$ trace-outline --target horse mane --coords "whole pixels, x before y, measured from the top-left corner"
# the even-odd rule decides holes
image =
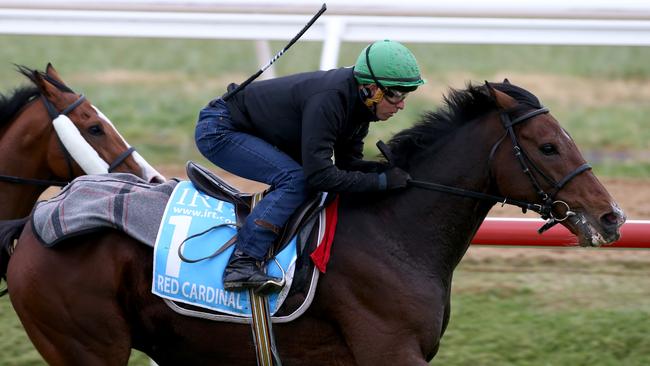
[[[432,147],[438,141],[444,140],[448,134],[469,122],[474,120],[499,108],[495,101],[488,92],[485,85],[474,85],[469,83],[466,89],[451,89],[443,98],[443,105],[439,110],[425,112],[419,121],[412,127],[399,132],[392,137],[388,144],[395,158],[395,164],[404,168],[408,168],[414,155]],[[541,104],[536,96],[524,89],[506,81],[502,83],[488,83],[494,88],[509,95],[523,105],[534,108],[541,108]]]
[[[11,95],[6,95],[0,94],[0,127],[12,121],[20,109],[40,94],[39,89],[33,85],[25,86],[15,89]]]

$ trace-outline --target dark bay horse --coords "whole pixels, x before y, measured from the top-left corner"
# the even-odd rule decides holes
[[[471,239],[495,201],[425,189],[427,184],[415,185],[391,194],[341,195],[338,224],[327,272],[321,276],[314,301],[306,313],[292,322],[273,325],[280,355],[285,365],[426,365],[435,355],[450,318],[450,297],[453,271],[467,250]],[[11,301],[35,347],[50,365],[125,365],[133,348],[143,351],[160,365],[192,364],[254,365],[255,357],[249,325],[214,322],[178,315],[151,293],[152,251],[118,231],[105,231],[71,238],[53,250],[42,247],[36,239],[27,220],[3,223],[0,232],[3,244],[20,235],[7,272]],[[389,144],[397,165],[409,171],[415,181],[441,184],[474,192],[534,203],[544,213],[557,219],[577,236],[576,243],[585,246],[599,246],[616,241],[626,217],[586,164],[572,139],[531,92],[505,82],[474,86],[449,93],[444,109],[424,116],[420,123],[395,135]]]
[[[59,185],[86,173],[99,173],[105,166],[107,171],[130,172],[150,181],[160,181],[165,179],[128,145],[108,119],[83,96],[75,93],[63,82],[52,65],[48,64],[45,72],[36,71],[19,65],[17,70],[31,80],[32,85],[16,89],[12,95],[0,95],[0,157],[0,203],[0,219],[20,218],[28,215],[40,194],[50,185]],[[67,118],[58,121],[56,130],[54,121],[63,113]]]

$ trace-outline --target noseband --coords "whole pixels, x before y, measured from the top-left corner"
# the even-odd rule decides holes
[[[21,184],[25,184],[41,186],[57,186],[61,187],[67,185],[71,181],[74,176],[73,167],[74,160],[57,134],[57,139],[66,159],[66,163],[68,167],[69,177],[69,181],[58,181],[34,179],[12,176],[0,175],[0,181]],[[51,121],[53,121],[60,115],[66,115],[71,112],[87,99],[82,93],[75,101],[66,107],[59,113],[54,106],[45,96],[41,95],[41,99],[49,114]],[[128,158],[136,149],[132,147],[130,147],[118,156],[109,166],[107,172],[112,172]],[[59,82],[44,75],[45,78],[60,89],[64,87],[69,90],[67,87],[63,86]]]
[[[556,224],[565,220],[569,217],[575,215],[566,202],[554,199],[557,193],[571,180],[583,172],[591,169],[590,165],[586,163],[576,168],[558,181],[553,180],[533,163],[528,157],[519,143],[513,127],[518,124],[529,120],[538,115],[548,113],[549,109],[544,107],[526,113],[512,120],[509,113],[505,111],[500,114],[500,118],[505,131],[504,135],[494,144],[490,152],[488,162],[490,162],[501,142],[509,135],[511,140],[515,156],[519,162],[524,173],[528,178],[541,200],[541,204],[515,200],[504,197],[477,192],[430,182],[415,180],[408,181],[410,186],[439,191],[488,201],[499,202],[503,205],[507,204],[520,207],[524,213],[528,210],[536,212],[547,221],[538,231],[540,234],[549,229]],[[530,167],[536,172],[554,189],[549,194],[542,188]],[[563,218],[556,217],[553,212],[554,206],[564,206],[566,210]]]

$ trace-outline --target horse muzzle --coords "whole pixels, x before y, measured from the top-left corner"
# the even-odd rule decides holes
[[[620,227],[626,222],[626,217],[623,211],[616,204],[612,204],[611,209],[606,212],[596,216],[580,211],[568,219],[566,224],[571,231],[576,235],[579,241],[578,244],[583,247],[597,247],[614,243],[620,239]]]

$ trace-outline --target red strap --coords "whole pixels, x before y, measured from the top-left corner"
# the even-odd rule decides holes
[[[336,228],[338,216],[338,208],[339,196],[337,195],[333,202],[326,208],[325,216],[326,216],[325,232],[321,241],[318,246],[311,255],[312,260],[321,273],[326,273],[326,267],[330,257],[330,252]]]

